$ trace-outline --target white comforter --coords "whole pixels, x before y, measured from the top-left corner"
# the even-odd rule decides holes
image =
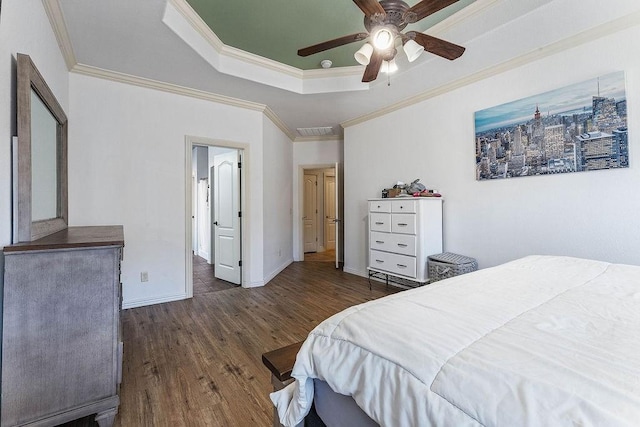
[[[640,426],[640,268],[566,257],[531,256],[496,267],[457,277],[350,308],[329,318],[312,331],[299,352],[292,374],[296,382],[271,396],[284,426],[295,426],[308,413],[313,397],[313,378],[324,380],[338,393],[351,396],[369,416],[383,426]]]

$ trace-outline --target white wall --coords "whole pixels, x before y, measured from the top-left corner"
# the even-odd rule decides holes
[[[294,261],[302,261],[304,257],[302,243],[302,219],[303,203],[302,192],[303,168],[325,167],[343,162],[343,149],[344,145],[342,140],[324,140],[322,141],[311,141],[297,142],[293,144],[293,167],[292,171],[293,183],[293,251]]]
[[[189,135],[247,144],[251,147],[248,199],[251,205],[249,234],[250,248],[247,284],[263,282],[262,255],[262,113],[168,93],[75,74],[70,74],[69,207],[72,225],[124,224],[125,247],[122,271],[124,305],[128,307],[183,298],[185,294],[185,176],[185,136]],[[140,283],[140,271],[149,271],[149,282]]]
[[[292,163],[292,154],[293,150],[291,140],[277,127],[269,120],[265,118],[263,123],[264,157],[263,207],[264,211],[264,272],[265,284],[292,262],[292,175],[290,167]]]
[[[640,43],[640,27],[634,27],[497,75],[385,116],[345,129],[345,204],[346,248],[345,271],[366,275],[366,198],[379,196],[380,190],[398,180],[408,181],[419,177],[428,188],[437,188],[444,196],[444,249],[477,258],[481,267],[488,267],[529,254],[553,254],[583,257],[640,265],[640,228],[635,224],[640,205],[638,190],[640,183],[640,103]],[[629,131],[630,167],[626,169],[597,171],[481,182],[475,180],[474,112],[483,109],[585,80],[617,70],[626,70]]]

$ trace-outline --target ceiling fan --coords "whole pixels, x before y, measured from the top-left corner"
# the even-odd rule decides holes
[[[459,0],[423,0],[411,7],[402,0],[352,0],[365,13],[364,24],[367,31],[341,37],[327,41],[298,50],[298,56],[307,56],[354,42],[370,38],[370,42],[365,43],[354,55],[359,64],[366,65],[362,82],[370,82],[376,79],[381,69],[390,72],[397,68],[394,59],[397,53],[395,46],[396,39],[400,38],[409,61],[412,62],[425,50],[449,60],[453,60],[461,56],[466,48],[420,32],[412,31],[405,33],[400,32],[409,24],[416,22],[458,1]]]

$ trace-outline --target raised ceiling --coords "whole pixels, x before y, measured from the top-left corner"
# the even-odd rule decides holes
[[[354,2],[350,0],[264,0],[186,0],[189,4],[224,44],[288,65],[304,70],[320,68],[320,60],[330,59],[334,67],[357,66],[353,55],[363,43],[354,43],[307,57],[301,57],[296,54],[298,49],[334,38],[364,31],[363,19],[364,15]],[[474,2],[476,0],[460,0],[452,5],[420,21],[407,27],[407,31],[412,30],[424,32],[429,28]],[[405,2],[412,7],[419,0],[409,0]]]
[[[344,67],[328,70],[300,70],[290,66],[282,67],[300,71],[300,80],[314,84],[316,80],[340,79],[345,70],[363,90],[324,92],[296,92],[252,77],[236,56],[230,56],[224,47],[215,59],[205,55],[214,49],[201,29],[175,18],[172,23],[181,25],[171,28],[166,18],[168,12],[182,4],[193,10],[184,0],[43,0],[44,5],[59,11],[52,27],[67,37],[58,35],[69,69],[76,72],[191,96],[196,96],[268,112],[273,121],[293,139],[301,136],[295,128],[331,127],[338,136],[342,126],[351,126],[373,117],[402,109],[418,102],[577,45],[640,22],[640,3],[636,0],[614,0],[610,3],[596,0],[477,0],[429,29],[427,33],[467,47],[464,55],[455,61],[448,61],[434,55],[424,54],[413,63],[399,64],[400,70],[389,79],[380,78],[368,85],[360,82],[364,67]],[[281,80],[285,73],[268,64],[253,74]],[[287,0],[292,4],[337,2],[352,7],[353,0]],[[243,31],[251,31],[245,17],[227,20]],[[302,33],[311,25],[326,26],[320,19],[310,18],[305,23]],[[285,0],[253,0],[252,4],[284,4]],[[299,40],[302,35],[289,29],[289,38]],[[271,22],[271,26],[286,27],[286,23]],[[461,126],[472,126],[470,119],[461,122]],[[227,0],[226,3],[247,2],[250,0]],[[201,37],[187,40],[189,34]],[[227,66],[227,70],[219,70],[220,65]]]

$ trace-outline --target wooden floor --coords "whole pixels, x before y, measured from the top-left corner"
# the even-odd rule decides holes
[[[251,289],[236,287],[194,294],[194,299],[127,310],[123,311],[124,359],[121,402],[116,426],[270,426],[272,421],[272,405],[268,397],[271,388],[269,374],[261,361],[261,353],[305,339],[309,331],[325,318],[347,307],[395,292],[394,288],[375,283],[371,292],[366,279],[338,271],[329,262],[299,262],[291,265],[264,287]]]
[[[335,250],[327,250],[322,252],[313,252],[304,254],[304,261],[330,262],[335,263],[335,259],[336,255]]]

